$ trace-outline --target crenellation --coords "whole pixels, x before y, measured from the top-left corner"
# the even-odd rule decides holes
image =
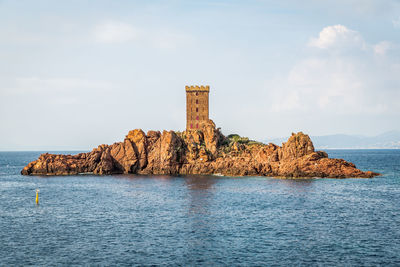
[[[185,86],[186,92],[195,91],[199,91],[197,92],[204,91],[209,92],[209,85],[203,86],[204,85],[198,86],[199,85],[194,85],[192,86]]]

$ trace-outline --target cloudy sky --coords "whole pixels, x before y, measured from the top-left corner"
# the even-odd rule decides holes
[[[103,143],[111,143],[122,140],[131,128],[184,130],[185,126],[185,85],[210,84],[210,116],[225,134],[236,133],[258,140],[289,135],[292,131],[302,131],[314,136],[339,133],[373,135],[392,130],[400,130],[400,0],[387,0],[223,1],[84,1],[28,1],[0,0],[0,150],[36,150],[89,149]]]

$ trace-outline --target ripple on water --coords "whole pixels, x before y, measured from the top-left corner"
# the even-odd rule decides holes
[[[0,153],[0,241],[2,245],[0,252],[1,265],[214,265],[400,265],[400,233],[398,223],[400,219],[400,167],[400,151],[380,151],[328,151],[331,156],[341,157],[354,162],[360,168],[382,171],[384,175],[373,179],[312,179],[308,180],[259,177],[237,178],[206,176],[170,177],[146,177],[127,175],[115,176],[23,177],[18,174],[22,166],[39,155],[31,152],[11,153]],[[34,205],[35,188],[40,188],[40,205]]]

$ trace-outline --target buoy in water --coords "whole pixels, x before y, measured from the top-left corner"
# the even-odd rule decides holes
[[[38,206],[39,202],[39,189],[36,189],[36,203]]]

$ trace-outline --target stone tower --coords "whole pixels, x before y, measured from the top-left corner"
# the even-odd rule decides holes
[[[204,122],[208,122],[209,118],[209,85],[205,86],[186,86],[186,102],[187,112],[186,110],[187,119],[186,130],[194,130],[199,129]]]

